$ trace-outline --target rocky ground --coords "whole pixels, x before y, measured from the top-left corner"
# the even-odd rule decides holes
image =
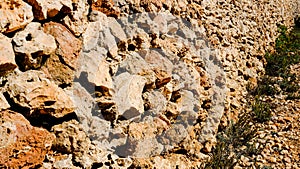
[[[272,55],[291,39],[284,37],[281,42],[275,39],[290,30],[299,14],[300,5],[297,0],[291,0],[284,2],[278,0],[272,1],[186,0],[141,1],[135,0],[60,0],[56,1],[44,0],[0,0],[0,168],[227,168],[299,168],[299,97],[299,64],[286,62],[292,58],[280,59],[279,55]],[[277,65],[276,59],[285,64],[283,73],[274,75],[280,67],[270,69],[270,65]],[[288,51],[287,56],[296,56],[298,51]]]

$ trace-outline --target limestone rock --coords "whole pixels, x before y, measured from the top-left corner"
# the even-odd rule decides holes
[[[3,94],[3,91],[1,91],[0,94],[0,110],[4,110],[10,108],[10,106]]]
[[[119,12],[118,8],[114,7],[114,3],[113,0],[92,0],[92,2],[91,9],[93,10],[97,10],[107,15],[107,16],[118,17],[120,14],[120,10]]]
[[[0,124],[0,167],[16,168],[31,168],[36,166],[42,163],[46,155],[50,150],[52,142],[55,138],[53,134],[51,134],[46,130],[31,126],[29,122],[20,114],[14,112],[8,111],[2,111],[0,114],[1,119]]]
[[[72,0],[60,0],[56,1],[46,0],[25,0],[25,2],[29,3],[33,8],[34,14],[34,18],[38,20],[44,20],[48,18],[51,18],[55,16],[60,12],[70,12],[72,9]]]
[[[60,56],[64,63],[70,67],[70,68],[75,69],[77,65],[77,59],[79,55],[81,48],[81,41],[74,36],[66,27],[61,24],[54,22],[51,22],[44,24],[44,31],[54,37],[57,43],[58,49],[57,47],[56,54]]]
[[[86,29],[88,24],[88,20],[89,6],[88,2],[85,0],[72,0],[72,4],[73,8],[72,7],[72,12],[67,15],[68,16],[64,17],[63,22],[72,32],[75,36],[80,36]]]
[[[77,121],[73,120],[71,120],[58,125],[52,127],[52,130],[56,136],[56,140],[53,143],[53,149],[60,152],[65,153],[71,153],[73,156],[73,160],[77,163],[79,163],[81,167],[86,168],[91,168],[93,163],[97,163],[107,161],[107,153],[98,148],[93,145],[82,128]]]
[[[32,7],[26,3],[21,0],[3,0],[1,1],[0,12],[1,19],[0,24],[0,32],[9,33],[15,31],[24,27],[33,20],[33,18]]]
[[[16,60],[21,70],[35,69],[41,67],[43,60],[47,59],[47,55],[54,53],[57,46],[56,45],[54,37],[48,34],[44,33],[40,23],[35,22],[31,22],[33,23],[28,24],[24,30],[16,33],[17,34],[13,37],[14,49],[14,50],[16,54]]]
[[[81,48],[81,41],[76,38],[66,27],[58,23],[54,22],[45,23],[43,27],[45,32],[51,35],[55,38],[57,45],[56,53],[52,53],[45,63],[43,67],[41,68],[50,79],[56,82],[56,84],[61,85],[71,84],[74,80],[75,72],[76,67],[77,69],[77,63]]]
[[[154,84],[156,80],[156,76],[155,72],[151,69],[151,67],[140,54],[136,52],[132,52],[120,63],[119,68],[117,74],[124,73],[122,72],[127,72],[133,75],[140,75],[144,77],[145,77],[147,85],[149,85]]]
[[[11,39],[1,34],[0,35],[0,76],[6,75],[8,73],[14,70],[17,66],[15,62],[15,56],[11,42]]]
[[[139,116],[144,112],[144,105],[142,97],[142,92],[146,81],[144,77],[137,75],[132,75],[127,72],[125,72],[115,77],[115,82],[116,86],[115,88],[116,94],[114,95],[114,99],[116,102],[117,108],[119,112],[124,118],[129,119]]]
[[[74,80],[75,75],[75,71],[71,69],[68,65],[62,63],[59,56],[53,53],[54,54],[51,54],[44,64],[40,69],[40,70],[44,72],[48,79],[53,81],[56,84],[62,87],[65,87],[70,85]]]
[[[10,98],[12,99],[14,103],[28,110],[29,115],[33,114],[38,116],[40,114],[48,114],[54,117],[59,118],[64,116],[74,111],[74,107],[72,102],[66,93],[60,88],[52,82],[45,78],[44,72],[33,70],[28,71],[16,73],[15,75],[10,76],[7,78],[8,82],[6,89],[8,93]]]
[[[171,77],[172,79],[173,63],[169,60],[168,60],[166,56],[161,55],[158,51],[154,50],[149,50],[143,57],[145,60],[150,66],[153,72],[155,72],[156,78],[156,86],[159,87],[164,85],[171,81]]]

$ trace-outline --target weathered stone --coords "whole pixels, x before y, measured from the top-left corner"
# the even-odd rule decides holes
[[[50,150],[52,142],[55,138],[53,134],[51,134],[46,130],[31,126],[29,122],[20,114],[14,112],[8,111],[2,111],[0,114],[0,161],[0,168],[32,168],[42,163],[46,155]]]
[[[14,50],[16,54],[16,61],[19,66],[21,70],[36,69],[40,67],[41,67],[42,63],[47,57],[47,55],[54,53],[57,46],[56,45],[54,37],[45,33],[44,32],[42,28],[40,23],[35,22],[31,22],[33,23],[28,24],[24,30],[16,33],[17,34],[13,37],[14,49]]]
[[[55,38],[57,45],[57,47],[56,54],[62,58],[63,63],[67,65],[73,69],[75,69],[77,65],[77,59],[79,55],[81,48],[81,41],[74,36],[66,27],[61,24],[54,22],[50,22],[43,25],[44,29],[45,32],[51,35]]]
[[[4,110],[10,108],[10,106],[3,94],[3,91],[1,91],[0,94],[0,110]]]
[[[109,91],[113,89],[113,87],[112,78],[110,74],[110,70],[109,63],[103,58],[99,61],[99,65],[97,70],[96,71],[95,82],[94,80],[95,85],[101,87],[101,88],[103,91],[104,92],[109,92],[107,93],[111,95],[111,91]]]
[[[131,119],[138,116],[144,112],[144,105],[142,97],[142,92],[146,81],[144,77],[137,75],[132,75],[127,72],[126,72],[116,76],[114,81],[116,85],[115,89],[116,93],[113,97],[116,103],[118,111],[119,111],[120,115],[127,119]]]
[[[118,17],[120,15],[120,11],[115,7],[114,8],[114,4],[113,0],[92,0],[92,2],[91,9],[93,10],[97,10],[107,15],[107,16]]]
[[[97,163],[102,162],[107,160],[106,155],[108,154],[104,151],[100,151],[102,150],[98,148],[93,145],[82,128],[77,121],[73,120],[71,120],[55,126],[53,126],[51,130],[53,131],[56,136],[56,140],[53,143],[53,149],[60,152],[65,153],[71,153],[73,156],[73,160],[77,163],[79,163],[81,167],[86,168],[91,168],[93,163]],[[99,127],[100,129],[100,126],[96,126]]]
[[[92,50],[89,52],[82,52],[78,60],[79,65],[77,70],[76,71],[76,78],[78,78],[80,82],[85,83],[90,83],[94,85],[95,85],[96,81],[98,85],[105,85],[101,82],[105,82],[106,86],[110,80],[108,79],[105,80],[105,78],[111,78],[107,76],[109,75],[107,71],[103,72],[101,72],[99,68],[102,67],[107,67],[107,65],[101,65],[100,66],[101,60],[103,64],[107,64],[104,59],[107,52],[104,48],[99,48],[96,50]],[[101,75],[101,73],[105,75],[105,77],[101,77],[101,79],[97,79],[95,78],[99,77],[99,72]],[[88,62],[85,61],[89,60],[88,61]]]
[[[154,84],[156,80],[156,76],[154,71],[153,71],[148,63],[141,57],[139,53],[133,52],[129,55],[120,63],[118,73],[117,71],[117,75],[119,73],[128,72],[133,75],[140,75],[144,77],[145,77],[147,85],[149,85]]]
[[[88,1],[84,0],[72,0],[72,4],[73,8],[72,7],[72,12],[70,13],[65,17],[64,16],[63,22],[72,32],[75,36],[79,36],[86,30],[88,23],[88,17],[87,17],[89,13],[89,6]]]
[[[145,60],[150,66],[153,72],[155,72],[156,78],[156,86],[159,87],[164,85],[171,81],[171,77],[172,79],[173,63],[169,60],[168,60],[166,56],[162,56],[159,52],[154,50],[149,50],[145,56],[142,56]]]
[[[69,85],[74,81],[75,75],[75,71],[72,69],[67,65],[62,63],[58,55],[54,54],[51,54],[44,64],[40,69],[40,70],[44,72],[48,79],[52,81],[58,85],[62,87],[68,86]]]
[[[1,19],[0,24],[0,32],[9,33],[15,31],[24,27],[33,20],[33,18],[32,7],[26,3],[21,0],[3,0],[1,1],[0,12]]]
[[[11,42],[11,39],[1,34],[0,35],[0,76],[6,75],[8,73],[14,70],[17,66],[15,62],[15,56]]]
[[[57,154],[51,155],[53,154],[48,154],[46,157],[48,162],[44,162],[42,168],[45,169],[53,169],[51,168],[60,169],[69,168],[76,169],[80,169],[80,167],[77,167],[73,165],[72,160],[72,154]]]
[[[48,114],[54,117],[59,118],[64,116],[74,111],[74,107],[72,102],[66,93],[60,88],[52,82],[45,78],[45,75],[40,71],[31,70],[29,71],[16,73],[15,75],[12,75],[7,78],[8,82],[6,86],[7,93],[14,103],[28,110],[29,115],[33,115]]]
[[[51,35],[55,38],[57,44],[57,48],[55,53],[51,54],[45,63],[41,70],[45,72],[50,79],[56,82],[56,84],[61,85],[70,84],[74,81],[75,71],[77,67],[77,63],[79,55],[81,48],[81,41],[76,38],[66,27],[58,23],[52,22],[44,24],[44,31]]]
[[[60,12],[70,12],[72,9],[72,0],[60,0],[56,1],[46,0],[25,0],[25,2],[29,3],[33,8],[34,14],[34,18],[38,20],[45,20],[45,19],[54,17]]]

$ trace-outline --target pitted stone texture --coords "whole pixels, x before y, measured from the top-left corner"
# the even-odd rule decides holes
[[[8,33],[13,32],[24,27],[33,20],[33,18],[32,7],[28,4],[24,2],[21,0],[1,0],[0,13],[1,18],[0,25],[0,32]]]
[[[15,62],[15,56],[11,42],[11,39],[7,37],[0,33],[0,76],[6,75],[8,73],[14,70],[17,66]]]
[[[13,101],[16,104],[27,110],[28,116],[35,115],[37,116],[45,114],[58,118],[62,117],[74,111],[74,107],[72,102],[68,95],[64,92],[65,91],[57,86],[57,85],[45,78],[44,72],[34,70],[30,70],[25,72],[18,72],[13,75],[9,76],[7,79],[8,82],[6,86],[6,90],[9,96]]]
[[[79,36],[86,30],[88,23],[88,17],[87,17],[89,13],[89,6],[88,1],[84,0],[72,0],[72,4],[73,8],[72,7],[72,12],[67,15],[67,16],[63,18],[63,22],[72,32],[75,36]]]
[[[50,35],[45,33],[42,28],[40,23],[35,22],[31,22],[33,23],[28,24],[24,30],[16,33],[14,37],[13,38],[14,50],[16,54],[16,60],[21,70],[26,71],[24,70],[35,69],[40,68],[44,60],[52,53],[54,53],[57,47],[56,44],[54,37]]]
[[[56,136],[56,140],[53,143],[53,149],[59,152],[65,153],[74,155],[73,156],[73,160],[77,163],[79,163],[81,167],[90,169],[92,167],[93,163],[98,163],[108,161],[107,157],[108,153],[93,145],[86,134],[83,129],[77,121],[73,120],[71,120],[58,125],[52,127],[52,130]]]
[[[96,10],[101,12],[107,15],[108,16],[117,17],[121,14],[120,13],[119,9],[114,6],[114,1],[112,0],[92,0],[91,10],[92,8],[92,10]]]
[[[22,115],[15,112],[7,111],[1,111],[0,114],[0,168],[31,168],[36,166],[42,163],[46,155],[50,150],[52,142],[55,138],[54,135],[43,129],[31,126],[29,122]]]
[[[58,0],[54,1],[50,0],[23,0],[32,6],[33,8],[34,14],[34,18],[38,20],[43,20],[48,19],[54,17],[60,12],[65,12],[63,13],[70,12],[72,9],[72,0]]]

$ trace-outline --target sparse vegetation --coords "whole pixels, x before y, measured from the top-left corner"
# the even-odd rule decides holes
[[[275,95],[282,94],[286,96],[286,99],[300,99],[300,95],[299,93],[300,87],[297,82],[297,78],[295,74],[291,73],[290,69],[290,65],[300,63],[300,29],[296,28],[288,34],[287,28],[283,26],[279,26],[280,36],[276,39],[275,53],[267,53],[265,56],[267,63],[266,68],[265,66],[266,74],[261,79],[256,88],[249,92],[254,100],[252,106],[252,111],[246,112],[240,114],[237,122],[233,122],[224,130],[218,134],[217,139],[218,141],[212,153],[212,159],[207,163],[206,168],[211,168],[216,169],[223,168],[221,169],[233,168],[242,155],[245,156],[250,156],[258,154],[262,151],[255,147],[255,139],[256,133],[259,129],[257,124],[266,122],[270,120],[272,115],[271,110],[271,106],[268,102],[262,100],[267,96],[271,97]],[[269,166],[264,166],[259,168],[269,169]]]

